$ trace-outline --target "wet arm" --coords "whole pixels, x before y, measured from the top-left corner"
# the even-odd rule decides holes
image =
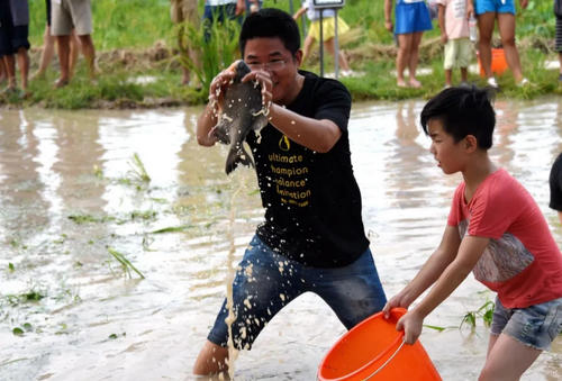
[[[341,137],[342,133],[339,127],[333,121],[326,119],[321,120],[305,117],[276,104],[272,104],[270,110],[269,116],[271,124],[293,141],[312,150],[322,153],[329,152]]]
[[[471,236],[467,236],[462,240],[457,257],[447,267],[427,296],[412,310],[422,318],[427,316],[453,292],[462,282],[474,268],[481,257],[490,240],[489,238]]]
[[[217,138],[213,136],[209,136],[209,132],[218,123],[218,111],[223,103],[226,90],[234,77],[234,74],[230,68],[219,73],[211,82],[209,89],[209,101],[203,112],[201,114],[198,119],[196,132],[199,145],[206,146],[212,146],[217,142]]]
[[[458,233],[457,228],[447,225],[441,242],[439,246],[426,262],[418,273],[410,283],[400,292],[401,296],[402,306],[407,307],[421,295],[426,290],[437,281],[439,277],[450,264],[454,261],[460,246],[460,237]]]
[[[209,136],[209,133],[213,127],[217,124],[217,118],[216,113],[213,109],[212,102],[209,102],[199,117],[197,123],[197,141],[199,145],[204,146],[212,146],[217,142],[216,138]]]

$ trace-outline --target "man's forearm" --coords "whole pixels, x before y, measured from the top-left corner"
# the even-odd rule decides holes
[[[197,140],[199,145],[206,146],[212,146],[217,140],[209,138],[209,133],[213,127],[217,124],[218,119],[216,115],[216,111],[213,106],[209,103],[199,117],[197,123]]]
[[[334,122],[326,120],[318,120],[300,115],[280,106],[276,104],[272,104],[269,116],[271,124],[293,141],[312,150],[322,153],[328,152],[335,144],[341,136],[341,130],[336,126]]]

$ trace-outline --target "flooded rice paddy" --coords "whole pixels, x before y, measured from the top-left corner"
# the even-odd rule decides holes
[[[191,368],[226,293],[230,231],[234,234],[237,259],[241,256],[263,214],[253,171],[243,168],[227,178],[223,171],[227,147],[199,148],[195,138],[195,120],[201,108],[187,109],[144,111],[100,111],[2,110],[0,122],[0,380],[170,380],[193,379]],[[398,291],[411,279],[437,244],[444,228],[450,200],[460,176],[444,176],[428,151],[429,141],[416,125],[423,101],[355,103],[350,124],[353,165],[363,196],[363,214],[379,274],[389,297]],[[318,363],[345,330],[322,300],[314,295],[304,295],[288,306],[266,328],[250,352],[241,353],[235,365],[235,380],[315,380]],[[548,209],[548,177],[551,163],[562,148],[562,104],[559,97],[532,101],[496,101],[499,122],[492,157],[521,181],[540,204],[558,242],[562,246],[562,230],[553,211]],[[441,332],[425,328],[421,340],[445,380],[475,380],[484,361],[489,330],[478,316],[474,330],[468,324],[459,329],[464,314],[477,309],[494,297],[470,277],[425,323],[448,328]],[[562,380],[562,336],[553,344],[553,353],[543,354],[523,379]],[[237,192],[234,225],[230,221],[232,193]]]

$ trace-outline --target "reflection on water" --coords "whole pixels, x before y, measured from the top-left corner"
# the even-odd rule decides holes
[[[236,254],[240,257],[263,213],[253,171],[240,168],[229,178],[224,173],[225,147],[203,149],[195,143],[195,120],[200,108],[183,110],[58,112],[41,110],[2,111],[0,122],[0,284],[0,380],[87,380],[192,379],[190,369],[222,302],[226,289],[230,196],[239,188],[234,229]],[[412,278],[441,238],[453,190],[460,179],[459,175],[444,177],[427,150],[429,142],[417,124],[423,101],[408,101],[396,103],[363,103],[354,106],[350,128],[354,169],[363,194],[363,214],[377,265],[388,296],[398,291]],[[253,351],[241,354],[236,365],[236,379],[315,380],[317,364],[345,329],[316,295],[304,295],[280,313],[256,341]],[[549,166],[562,148],[562,129],[558,123],[562,108],[558,98],[533,101],[496,101],[499,120],[492,157],[527,186],[549,220],[558,243],[562,243],[562,230],[553,211],[547,209]],[[480,320],[475,330],[453,328],[440,332],[425,329],[422,341],[444,379],[475,379],[484,361],[488,332]],[[426,322],[441,327],[458,327],[465,313],[479,308],[492,295],[470,277]],[[543,354],[524,378],[562,380],[562,338],[554,342],[553,353]],[[118,264],[108,256],[108,246],[122,253],[147,277],[127,279]],[[140,182],[131,161],[136,152],[152,180],[148,183]],[[13,328],[23,328],[24,336],[13,336]],[[32,291],[43,298],[34,302]]]

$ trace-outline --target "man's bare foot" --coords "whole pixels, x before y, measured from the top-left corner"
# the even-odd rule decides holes
[[[69,84],[69,80],[67,79],[60,78],[54,83],[54,87],[57,88],[61,88],[67,86]]]
[[[422,85],[417,79],[413,78],[409,80],[409,85],[413,88],[421,88],[422,86]]]

